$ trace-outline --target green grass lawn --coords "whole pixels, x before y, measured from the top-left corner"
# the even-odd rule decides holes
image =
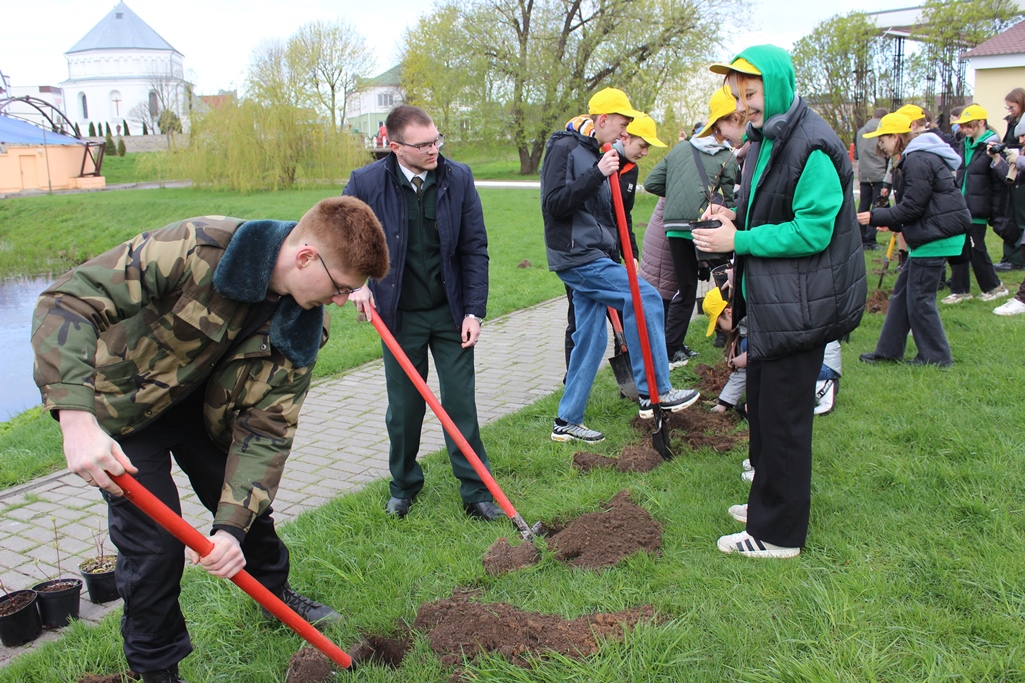
[[[171,180],[166,169],[166,154],[162,152],[129,153],[122,157],[114,155],[105,155],[102,164],[101,171],[106,180],[107,185],[166,180]]]
[[[348,619],[328,635],[346,649],[363,633],[393,634],[396,620],[412,621],[419,605],[467,585],[482,591],[479,600],[572,617],[651,603],[664,621],[640,626],[624,643],[609,643],[587,660],[540,659],[527,671],[493,656],[466,666],[463,681],[794,681],[825,682],[1025,681],[1025,588],[1022,584],[1025,474],[1017,465],[1025,450],[1014,418],[1025,377],[1019,358],[1022,319],[992,316],[993,303],[971,301],[942,310],[956,363],[951,369],[860,364],[856,356],[873,349],[883,317],[869,315],[844,348],[845,366],[835,413],[815,420],[812,523],[807,548],[796,560],[762,561],[724,555],[714,548],[717,536],[741,529],[726,513],[728,505],[746,500],[747,486],[739,479],[744,447],[725,454],[676,446],[678,458],[646,474],[578,473],[570,465],[573,445],[551,443],[548,434],[559,396],[549,397],[482,430],[496,478],[526,521],[568,519],[592,510],[624,487],[664,526],[662,554],[634,556],[600,573],[574,569],[545,554],[538,566],[494,578],[486,575],[479,559],[498,536],[516,537],[510,524],[466,521],[444,453],[426,457],[427,486],[406,521],[385,519],[386,482],[380,481],[301,516],[281,529],[293,553],[292,585],[337,607]],[[186,680],[268,682],[282,681],[289,657],[302,643],[288,630],[261,620],[256,607],[234,587],[189,567],[182,600],[196,650],[181,667]],[[112,672],[123,667],[115,614],[96,627],[75,624],[60,638],[0,669],[0,683],[72,681],[83,672]],[[587,423],[606,432],[608,440],[588,449],[612,456],[637,436],[628,426],[635,410],[618,396],[611,374],[603,369],[592,393]],[[450,681],[421,637],[398,672],[368,666],[352,675],[358,681]],[[720,358],[706,338],[691,337],[703,363]],[[692,369],[673,371],[676,385],[693,383]]]

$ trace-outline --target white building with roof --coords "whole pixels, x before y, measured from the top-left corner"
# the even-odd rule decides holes
[[[123,2],[119,2],[108,14],[65,54],[68,61],[69,78],[60,84],[63,89],[66,115],[86,134],[90,122],[109,125],[113,133],[126,120],[133,134],[140,134],[143,120],[154,134],[162,111],[171,110],[184,122],[187,83],[184,79],[183,56],[149,26]]]

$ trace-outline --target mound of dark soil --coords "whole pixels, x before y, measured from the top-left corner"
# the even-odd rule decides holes
[[[697,364],[692,371],[699,377],[698,389],[704,398],[710,400],[714,400],[721,392],[728,380],[731,371],[724,361],[713,367],[706,364]]]
[[[469,591],[455,591],[452,597],[421,605],[412,628],[426,633],[431,648],[445,666],[455,666],[462,663],[464,656],[471,658],[482,652],[497,653],[524,667],[528,666],[527,655],[543,656],[550,651],[577,658],[597,653],[600,638],[622,638],[624,631],[642,620],[653,620],[654,612],[650,605],[616,613],[587,615],[571,620],[555,615],[524,611],[506,603],[483,604],[475,601],[476,593]]]
[[[286,683],[321,683],[333,680],[335,675],[335,665],[324,654],[312,647],[304,647],[290,658],[289,665],[286,676]]]
[[[741,421],[739,415],[732,411],[720,414],[699,408],[693,408],[675,413],[664,413],[673,440],[681,440],[692,450],[703,448],[709,448],[717,452],[726,452],[749,440],[749,431],[746,427],[739,428]],[[653,425],[652,421],[634,417],[632,427],[641,434],[648,435]]]
[[[665,460],[654,450],[649,442],[639,442],[626,446],[618,458],[612,458],[593,453],[581,452],[575,453],[573,457],[573,466],[582,472],[587,472],[593,469],[614,468],[621,472],[648,472],[661,465]]]
[[[624,490],[615,495],[602,511],[582,515],[549,538],[548,547],[555,552],[555,558],[583,568],[596,569],[615,564],[638,550],[657,552],[661,545],[662,536],[660,526],[646,511],[632,502],[628,491]]]
[[[484,568],[488,575],[499,575],[536,564],[540,559],[540,554],[535,545],[526,541],[517,546],[512,546],[506,538],[502,537],[497,540],[488,550],[483,559]]]
[[[883,290],[875,290],[867,297],[865,310],[869,313],[885,315],[888,310],[889,294]]]

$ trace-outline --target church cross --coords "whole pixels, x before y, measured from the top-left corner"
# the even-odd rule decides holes
[[[119,116],[119,103],[122,101],[116,97],[112,100],[115,104],[116,111],[116,115]]]

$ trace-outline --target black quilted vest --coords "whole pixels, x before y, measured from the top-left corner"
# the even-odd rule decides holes
[[[747,315],[749,354],[755,359],[773,359],[809,350],[841,338],[857,327],[863,314],[867,293],[866,273],[853,196],[853,171],[847,153],[833,130],[802,100],[774,142],[768,163],[759,181],[745,229],[757,229],[760,225],[782,223],[793,219],[793,194],[810,153],[819,149],[829,155],[838,173],[844,196],[829,245],[820,253],[798,258],[761,258],[749,255],[737,255],[737,272],[747,291],[737,290],[734,303],[734,320]],[[744,225],[751,181],[761,143],[755,140],[749,153],[737,206],[737,225]]]

